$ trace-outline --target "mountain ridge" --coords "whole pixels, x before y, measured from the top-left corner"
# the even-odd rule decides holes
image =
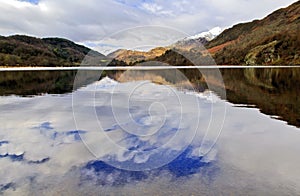
[[[75,43],[67,39],[54,37],[50,38],[39,38],[23,35],[14,35],[10,36],[0,36],[0,66],[79,66],[85,58],[87,56],[91,57],[92,56],[99,59],[105,59],[104,55],[96,51],[94,51],[84,46]]]
[[[255,20],[251,22],[237,24],[230,28],[225,30],[213,40],[206,44],[206,47],[214,58],[217,64],[229,64],[236,65],[234,64],[249,65],[276,65],[285,64],[289,65],[296,64],[294,65],[300,64],[300,58],[298,54],[300,53],[300,0],[287,7],[277,10],[268,15],[264,18],[260,20]]]

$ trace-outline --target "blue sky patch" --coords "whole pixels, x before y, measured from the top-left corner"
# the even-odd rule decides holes
[[[51,139],[52,140],[56,140],[60,138],[61,140],[64,137],[68,136],[72,136],[74,137],[74,141],[81,141],[81,140],[80,134],[85,134],[86,132],[87,131],[79,130],[72,130],[64,132],[59,132],[55,131],[53,126],[52,126],[51,122],[45,122],[41,124],[37,127],[34,127],[34,129],[39,129],[41,134]]]
[[[12,159],[10,160],[14,162],[17,161],[23,161],[24,159],[24,153],[19,155],[13,154],[8,154],[8,153],[4,155],[0,155],[0,158],[6,158],[6,157],[10,159]]]
[[[66,134],[67,136],[72,135],[74,136],[74,140],[77,141],[81,141],[80,133],[81,134],[85,134],[86,132],[87,131],[77,130],[73,130],[75,131],[70,131],[66,132]]]
[[[0,141],[0,146],[1,146],[5,144],[9,144],[9,142],[7,141]]]
[[[20,0],[18,1],[28,2],[34,4],[36,4],[36,6],[39,2],[39,0]]]
[[[200,168],[208,165],[210,163],[201,162],[201,159],[204,157],[190,157],[188,156],[192,150],[193,149],[187,149],[179,156],[173,161],[166,166],[166,169],[170,171],[171,173],[177,177],[179,177],[191,175],[196,173],[199,172]]]
[[[201,168],[210,166],[212,164],[201,161],[203,157],[199,157],[191,156],[193,149],[192,147],[189,147],[179,156],[174,160],[168,164],[160,168],[149,171],[129,171],[116,168],[100,160],[93,161],[89,162],[81,168],[81,182],[94,181],[97,185],[101,185],[103,186],[107,185],[112,186],[120,186],[124,185],[128,183],[132,183],[140,181],[160,175],[165,171],[169,172],[173,176],[175,180],[178,178],[190,176],[199,172]],[[207,175],[212,174],[212,175],[215,173],[207,173]]]
[[[122,186],[128,183],[137,182],[148,178],[148,176],[145,172],[141,171],[128,171],[120,169],[114,167],[109,165],[102,161],[91,161],[83,168],[82,173],[81,179],[82,181],[86,181],[95,180],[97,185],[101,185],[103,186],[107,185],[112,186]],[[94,176],[86,175],[85,171],[87,170],[92,170],[98,177],[94,180]],[[113,176],[113,179],[111,181],[110,176]]]
[[[11,182],[12,183],[4,184],[0,184],[0,193],[1,193],[9,189],[11,189],[15,190],[16,188],[15,189],[15,184]]]
[[[28,161],[28,164],[42,164],[47,162],[51,159],[48,157],[41,160],[33,161]]]
[[[48,130],[52,130],[54,128],[52,127],[50,122],[45,122],[41,124],[40,127],[40,128]]]

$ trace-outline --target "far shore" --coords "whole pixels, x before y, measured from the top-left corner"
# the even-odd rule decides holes
[[[199,66],[105,66],[107,67],[101,66],[103,67],[97,66],[73,66],[69,67],[57,66],[53,67],[31,66],[17,66],[19,67],[11,66],[0,66],[0,71],[52,71],[56,71],[55,70],[59,71],[78,70],[103,70],[101,71],[108,70],[156,70],[177,69],[234,69],[255,68],[300,68],[300,65],[277,65],[273,66],[267,65],[254,65],[250,66],[246,65],[203,65]]]

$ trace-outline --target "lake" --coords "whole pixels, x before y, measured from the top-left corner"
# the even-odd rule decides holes
[[[223,69],[197,68],[180,68],[176,69],[114,70],[94,70],[0,71],[0,194],[15,195],[95,195],[268,195],[295,195],[300,193],[300,102],[299,98],[300,86],[300,68],[227,68]]]

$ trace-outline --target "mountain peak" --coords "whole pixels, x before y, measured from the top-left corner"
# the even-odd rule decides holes
[[[204,38],[208,41],[210,41],[216,37],[222,32],[222,28],[218,27],[214,27],[214,28],[206,32],[204,32],[188,37],[183,40],[188,40],[195,39]]]

